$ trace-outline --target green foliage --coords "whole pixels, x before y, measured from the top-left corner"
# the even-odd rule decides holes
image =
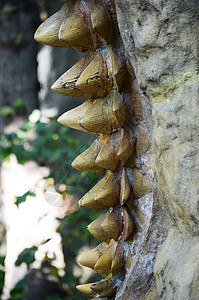
[[[16,131],[8,134],[0,133],[0,160],[9,159],[10,154],[14,154],[21,165],[32,160],[37,162],[40,166],[48,166],[50,170],[49,178],[52,178],[57,192],[61,193],[76,194],[81,195],[91,188],[99,176],[90,173],[77,171],[71,168],[71,163],[77,155],[85,150],[88,146],[84,141],[78,140],[70,134],[70,130],[67,128],[58,124],[54,118],[49,119],[46,123],[41,121],[41,114],[39,110],[34,110],[28,119],[28,121]],[[48,300],[68,299],[73,300],[85,299],[89,298],[76,290],[75,286],[80,283],[80,278],[73,275],[74,266],[77,264],[76,257],[81,247],[86,244],[94,247],[99,241],[89,234],[86,229],[87,225],[95,219],[99,217],[99,211],[94,211],[81,209],[59,220],[60,224],[56,231],[62,236],[62,246],[66,267],[64,276],[59,276],[59,269],[50,264],[48,268],[48,275],[56,279],[60,290],[65,293],[63,298],[59,293],[53,293],[45,299]],[[31,265],[35,258],[35,254],[38,248],[38,245],[23,250],[19,255],[16,261],[16,266],[25,263],[31,272]],[[27,296],[27,279],[23,278],[15,287],[11,293],[11,300],[17,300]],[[17,197],[15,204],[18,205],[26,200],[28,196],[35,196],[34,191],[27,191],[24,195]],[[19,107],[23,104],[23,100],[19,99],[15,103],[15,107]],[[47,253],[43,260],[45,264],[49,260]],[[43,264],[38,271],[44,274]],[[95,276],[94,281],[100,276]],[[59,187],[62,183],[62,188]]]
[[[12,112],[14,111],[12,107],[10,106],[2,106],[0,109],[0,114],[5,117],[6,116],[8,116],[14,113]]]
[[[19,266],[23,263],[25,263],[29,269],[30,264],[34,262],[35,260],[35,252],[39,249],[35,246],[34,246],[30,248],[25,248],[19,255],[15,263],[15,266]]]
[[[7,5],[2,8],[4,9],[1,9],[0,13],[9,13],[13,12],[17,10],[17,6],[13,6]]]

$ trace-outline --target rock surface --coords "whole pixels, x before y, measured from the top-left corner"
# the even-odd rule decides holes
[[[153,181],[154,193],[150,200],[150,216],[145,222],[142,237],[139,253],[131,252],[131,265],[126,274],[123,286],[117,292],[116,299],[174,299],[181,300],[186,299],[193,300],[198,299],[199,291],[199,189],[198,181],[199,175],[199,95],[198,74],[198,62],[197,58],[198,48],[199,2],[195,0],[189,1],[183,0],[135,0],[116,0],[116,6],[118,22],[122,38],[124,42],[127,56],[134,68],[140,90],[144,114],[150,137],[152,156],[152,167],[155,177]],[[130,249],[134,249],[133,242]]]

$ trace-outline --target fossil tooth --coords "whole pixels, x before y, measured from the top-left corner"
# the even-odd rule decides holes
[[[94,57],[90,63],[82,73],[76,83],[77,88],[83,91],[84,92],[93,94],[97,97],[95,98],[101,97],[105,97],[112,86],[112,82],[109,76],[108,71],[105,60],[104,60],[102,55],[98,52]]]
[[[67,13],[68,9],[72,4],[73,6],[73,0],[69,0],[66,4],[64,4],[62,8],[57,12],[41,24],[36,31],[34,37],[35,40],[40,43],[52,46],[67,47],[68,45],[65,41],[60,41],[58,36],[59,34],[59,30],[61,25],[64,20]]]
[[[95,292],[101,297],[111,298],[115,293],[115,289],[114,282],[112,278],[109,278],[102,280],[93,284],[92,283],[91,289]]]
[[[121,183],[120,198],[120,204],[123,205],[124,205],[124,204],[128,199],[130,195],[131,191],[131,185],[127,175],[126,172],[125,168],[123,168],[121,179]]]
[[[79,200],[79,206],[81,207],[99,209],[107,208],[118,204],[119,186],[118,181],[115,180],[114,174],[109,171],[108,171],[104,177],[85,195]]]
[[[83,114],[87,111],[88,108],[92,106],[92,100],[87,100],[82,104],[75,108],[68,111],[63,114],[58,118],[58,122],[65,126],[75,129],[92,133],[81,126],[81,124],[79,124],[79,120]]]
[[[109,217],[110,212],[107,212],[106,214],[89,224],[87,228],[92,235],[96,237],[96,238],[102,240],[100,241],[108,242],[110,239],[108,235],[103,229],[101,225],[103,221],[107,218],[108,215]]]
[[[102,37],[107,41],[109,42],[113,28],[111,20],[111,18],[107,9],[100,0],[94,0],[96,1],[91,1],[91,19],[92,25],[95,31]]]
[[[123,84],[125,77],[126,67],[124,61],[125,60],[121,58],[114,52],[116,51],[111,50],[111,54],[112,70],[116,83],[118,90],[120,90]]]
[[[123,209],[123,234],[124,240],[128,240],[127,239],[131,233],[133,229],[133,223],[132,218],[129,213],[125,207],[121,208]]]
[[[92,283],[87,283],[89,284],[77,285],[76,288],[77,289],[83,293],[88,295],[91,296],[95,296],[96,294],[91,288],[91,286],[94,284]]]
[[[132,155],[134,151],[135,147],[134,142],[132,139],[132,138],[128,132],[122,128],[121,131],[121,141],[120,146],[118,152],[118,156],[121,161],[123,164],[124,165]]]
[[[112,100],[107,98],[101,98],[103,99],[96,100],[93,104],[84,114],[79,122],[80,122],[82,127],[89,131],[96,132],[104,134],[110,134],[112,130],[118,127],[118,122],[112,108]]]
[[[133,176],[135,183],[135,184],[132,190],[133,194],[133,197],[136,198],[142,197],[143,195],[152,190],[152,187],[150,183],[149,183],[145,177],[137,168],[133,168]]]
[[[137,155],[141,155],[141,154],[146,152],[149,148],[149,145],[148,134],[145,126],[141,125],[138,125],[137,129],[138,133],[137,139],[136,142],[136,153]]]
[[[112,133],[109,137],[106,142],[101,149],[98,154],[95,161],[97,165],[101,167],[112,171],[112,172],[116,171],[116,170],[119,160],[117,153],[118,149],[118,146],[120,142],[120,137],[118,133]]]
[[[112,274],[115,275],[119,273],[123,266],[125,261],[125,254],[122,246],[121,243],[118,243],[118,245],[116,247],[115,253],[114,253],[112,261],[111,270]]]
[[[97,138],[88,149],[87,149],[76,158],[72,163],[72,167],[79,170],[84,171],[95,173],[103,175],[105,172],[105,168],[101,167],[98,165],[97,165],[95,161],[99,151],[99,139]]]
[[[113,111],[117,119],[118,123],[120,127],[123,127],[124,124],[127,119],[127,109],[126,105],[123,101],[121,96],[119,92],[115,91],[113,93]]]
[[[100,275],[105,277],[108,273],[110,273],[112,262],[113,255],[114,249],[111,244],[111,246],[107,248],[106,252],[100,256],[100,257],[97,261],[94,267],[94,270]]]
[[[117,208],[116,208],[112,210],[112,211],[105,219],[102,223],[101,226],[104,231],[109,237],[110,239],[114,239],[116,242],[119,237],[122,231],[122,217],[121,210]]]
[[[104,242],[100,244],[95,248],[89,251],[85,252],[84,252],[80,255],[78,260],[81,265],[94,269],[94,267],[99,258],[101,257],[105,250],[105,249],[108,245],[108,244]]]
[[[90,19],[90,11],[88,6],[85,1],[73,1],[74,4],[70,11],[66,16],[60,27],[59,34],[59,39],[68,43],[68,47],[72,47],[77,49],[81,51],[92,50],[93,50],[98,46],[100,46],[100,43],[94,35]]]
[[[60,77],[57,80],[52,86],[51,89],[56,92],[62,94],[66,96],[70,96],[88,98],[93,98],[93,95],[82,91],[77,88],[76,83],[81,74],[90,61],[90,55],[87,54],[79,60],[74,66],[67,71]]]

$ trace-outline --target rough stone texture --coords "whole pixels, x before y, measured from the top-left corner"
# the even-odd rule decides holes
[[[153,185],[156,189],[156,179],[159,198],[154,195],[151,205],[151,216],[149,222],[144,224],[145,230],[144,239],[141,243],[139,258],[132,255],[131,267],[127,271],[124,281],[124,285],[117,292],[116,299],[180,299],[198,299],[199,295],[199,189],[198,181],[199,175],[199,122],[198,63],[197,56],[198,52],[199,4],[198,0],[116,0],[117,16],[120,30],[125,46],[127,55],[134,68],[140,89],[144,113],[150,136],[152,155],[152,167],[155,177]],[[140,262],[145,259],[150,255],[151,268],[155,265],[154,271],[156,278],[157,295],[153,273],[148,274],[147,263],[142,269]],[[167,230],[169,230],[166,240],[163,242]],[[151,256],[151,252],[155,253],[156,258]],[[157,255],[155,251],[160,248]]]

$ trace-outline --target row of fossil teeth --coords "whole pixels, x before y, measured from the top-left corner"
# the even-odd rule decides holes
[[[52,86],[52,90],[64,95],[82,97],[90,99],[77,107],[63,114],[58,120],[62,124],[68,127],[98,135],[93,144],[73,161],[72,166],[79,170],[105,175],[94,187],[79,200],[79,206],[91,209],[108,209],[107,213],[88,225],[88,231],[102,242],[98,247],[80,256],[79,261],[82,265],[92,268],[98,273],[106,278],[99,282],[77,286],[79,290],[91,296],[97,296],[109,298],[114,295],[116,288],[115,278],[119,274],[125,263],[125,256],[123,245],[134,230],[132,218],[126,204],[129,199],[140,197],[151,190],[151,186],[137,168],[127,168],[127,164],[135,152],[140,155],[147,147],[147,136],[140,127],[140,133],[129,129],[133,122],[137,125],[137,118],[133,121],[131,92],[124,88],[128,74],[123,55],[121,53],[121,44],[117,45],[118,37],[118,32],[111,17],[112,8],[114,4],[114,0],[68,0],[61,10],[45,21],[36,31],[35,38],[38,42],[53,46],[70,47],[87,52],[84,57],[58,79]]]
[[[113,28],[111,18],[108,10],[103,1],[97,0],[78,1],[76,0],[68,0],[66,4],[56,13],[51,17],[44,22],[38,29],[36,33],[36,39],[37,41],[47,45],[62,47],[69,47],[74,48],[80,51],[94,50],[102,45],[101,37],[109,42],[111,34]]]

